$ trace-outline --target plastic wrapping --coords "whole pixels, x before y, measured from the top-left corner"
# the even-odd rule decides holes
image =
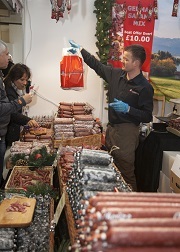
[[[84,88],[83,71],[84,73],[83,66],[83,60],[80,56],[78,52],[74,54],[68,52],[69,48],[64,48],[63,51],[63,56],[61,61],[60,62],[60,78],[61,88],[66,89],[71,89],[78,90]]]

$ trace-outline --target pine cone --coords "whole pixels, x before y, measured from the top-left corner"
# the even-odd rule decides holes
[[[26,160],[20,159],[16,161],[16,165],[19,166],[27,166],[28,164]]]

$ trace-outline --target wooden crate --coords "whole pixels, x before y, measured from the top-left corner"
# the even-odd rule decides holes
[[[54,232],[50,227],[49,241],[49,252],[54,252]],[[54,218],[54,201],[55,200],[51,199],[50,208],[50,225],[51,227],[51,224]]]
[[[54,148],[59,148],[60,145],[65,146],[81,146],[86,145],[98,147],[101,147],[102,143],[101,142],[102,134],[100,133],[101,134],[88,135],[90,136],[77,137],[70,139],[54,140],[53,142]]]
[[[20,190],[24,188],[26,186],[21,186],[21,181],[17,181],[17,184],[15,185],[13,185],[13,182],[15,177],[18,173],[24,175],[22,176],[26,175],[29,176],[33,176],[37,177],[37,179],[33,179],[31,180],[32,184],[36,184],[37,182],[41,182],[40,179],[41,176],[39,176],[39,181],[38,179],[38,173],[33,168],[32,170],[30,169],[34,167],[26,166],[14,166],[11,173],[5,186],[5,190],[11,189],[15,189]],[[43,172],[49,171],[49,174],[47,180],[49,180],[48,184],[51,185],[53,185],[53,167],[51,166],[46,166],[42,168],[37,168]],[[28,186],[28,185],[29,184],[25,185]]]

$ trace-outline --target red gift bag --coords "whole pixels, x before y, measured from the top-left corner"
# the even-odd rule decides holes
[[[69,52],[68,51],[66,56],[65,54],[60,62],[60,73],[61,87],[64,89],[80,89],[84,87],[83,72],[83,61],[81,57],[77,54],[73,54]]]

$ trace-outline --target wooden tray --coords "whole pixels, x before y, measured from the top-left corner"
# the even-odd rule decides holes
[[[0,207],[0,227],[25,227],[30,225],[32,221],[33,216],[36,203],[36,199],[32,198],[22,197],[17,197],[9,199],[5,199],[1,202]],[[27,207],[26,206],[26,211],[25,213],[19,212],[8,212],[6,209],[13,203],[17,202],[17,200],[20,204],[27,203],[31,206]]]
[[[37,174],[36,170],[29,169],[34,167],[26,166],[14,166],[11,173],[5,186],[5,190],[12,189],[16,189],[20,190],[24,188],[23,187],[15,185],[13,187],[12,183],[13,184],[12,182],[17,173],[23,174],[26,175],[33,175],[37,176]],[[46,166],[44,167],[39,169],[45,172],[48,171],[49,173],[48,179],[49,181],[48,185],[53,185],[53,167],[51,166]],[[39,180],[31,180],[32,184],[36,184],[37,183],[41,181]],[[29,185],[24,186],[25,187]]]

